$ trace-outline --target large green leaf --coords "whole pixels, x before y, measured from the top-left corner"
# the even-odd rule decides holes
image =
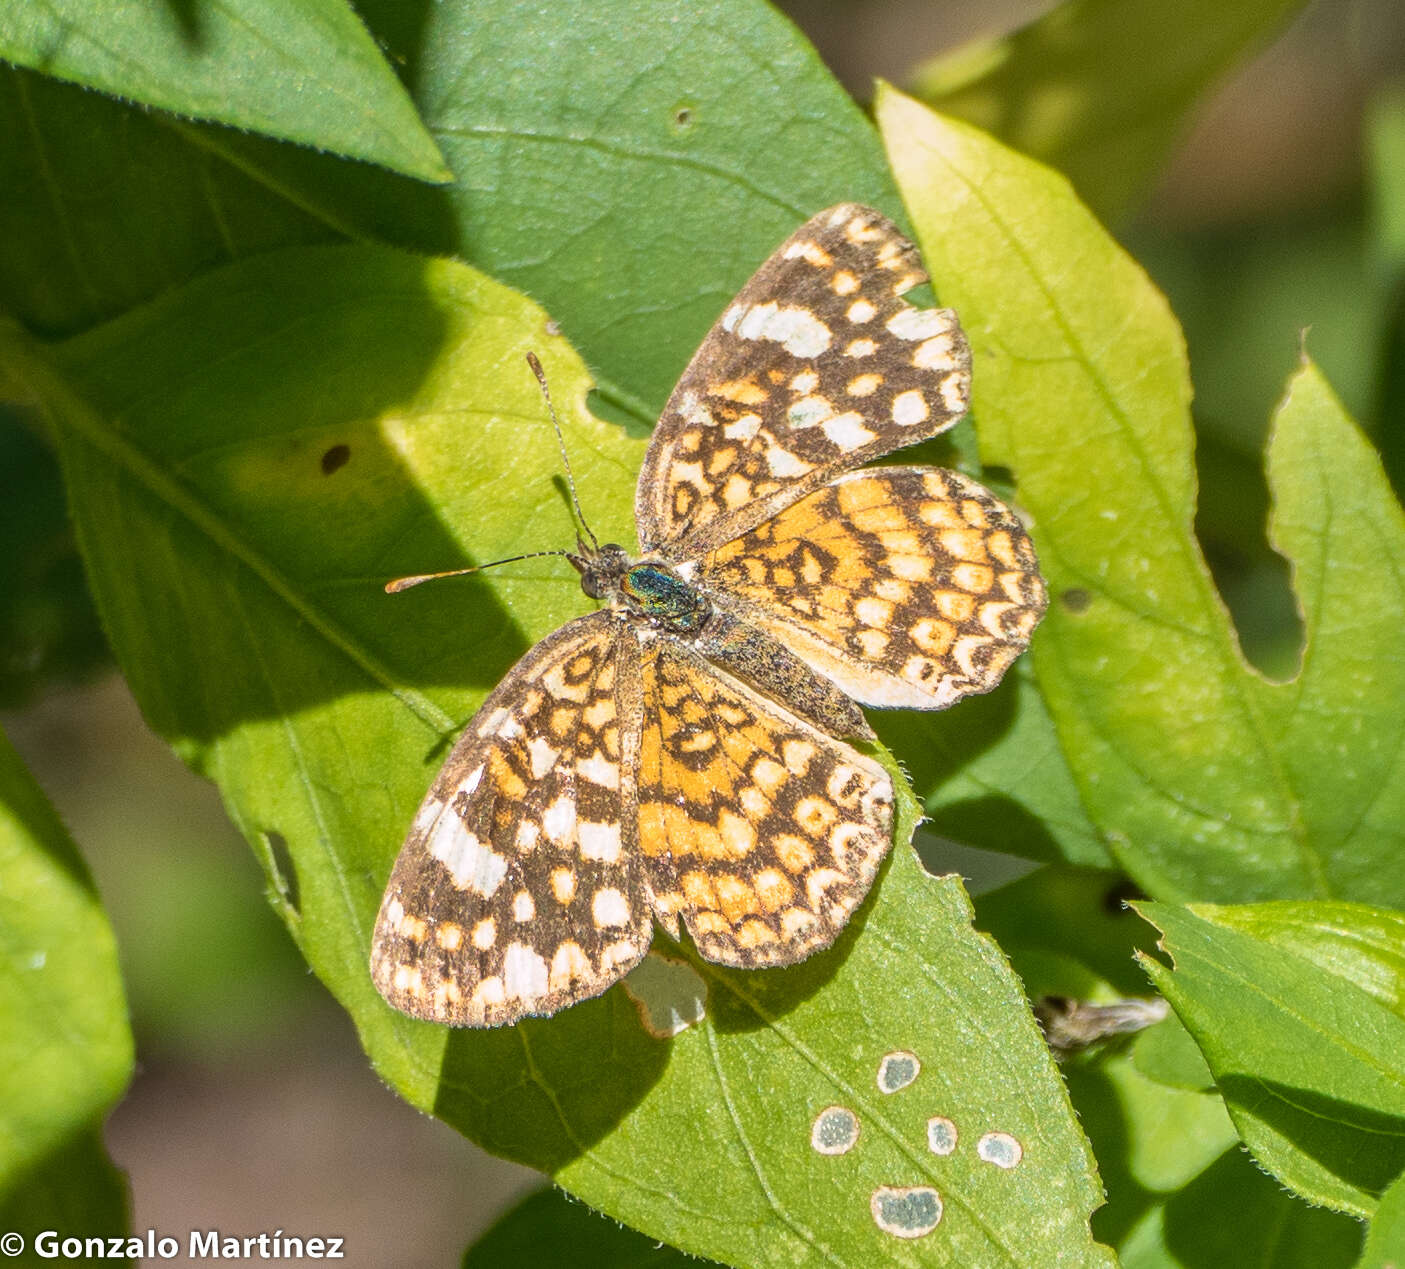
[[[991,943],[974,933],[960,882],[924,875],[908,846],[915,808],[905,800],[896,853],[872,901],[836,948],[789,971],[745,974],[696,965],[696,985],[710,996],[708,1019],[669,1042],[652,1038],[620,989],[556,1017],[491,1032],[452,1032],[395,1015],[372,990],[366,964],[371,925],[397,845],[453,731],[526,646],[587,605],[566,562],[534,560],[392,598],[379,591],[386,576],[572,542],[569,506],[553,484],[560,456],[523,353],[535,348],[547,367],[586,511],[602,536],[628,538],[628,508],[643,443],[583,412],[588,381],[577,358],[533,303],[466,267],[365,248],[297,250],[229,267],[64,347],[56,376],[37,355],[18,373],[49,409],[94,587],[115,650],[151,722],[220,784],[233,817],[262,853],[303,953],[351,1013],[379,1070],[408,1097],[494,1150],[544,1169],[593,1205],[692,1252],[756,1263],[789,1263],[803,1255],[900,1263],[1089,1264],[1102,1258],[1086,1229],[1098,1192],[1088,1153],[1014,977]],[[940,1227],[921,1241],[896,1240],[869,1215],[874,1191],[882,1185],[931,1186],[945,1205]],[[829,1105],[846,1106],[861,1123],[860,1144],[844,1157],[823,1156],[809,1144],[815,1119]],[[875,1081],[885,1053],[916,1053],[923,1073],[911,1088],[887,1096]],[[1008,1170],[982,1160],[977,1145],[992,1131],[1022,1143],[1024,1159]],[[940,1115],[958,1127],[955,1154],[928,1150],[926,1121]],[[274,843],[285,843],[296,879],[278,873]]]
[[[191,117],[213,120],[378,163],[433,182],[451,176],[405,90],[383,58],[374,41],[345,0],[303,0],[293,5],[271,0],[139,4],[94,3],[90,0],[0,0],[0,58],[113,95]]]
[[[1119,0],[1067,0],[1010,35],[961,47],[933,59],[917,71],[912,88],[916,95],[947,114],[963,118],[1066,173],[1085,200],[1105,219],[1124,213],[1149,182],[1180,132],[1195,101],[1225,70],[1302,6],[1302,0],[1255,0],[1228,5],[1215,0],[1146,0],[1132,5]]]
[[[1149,904],[1138,907],[1162,932],[1161,945],[1174,961],[1174,972],[1148,956],[1141,963],[1200,1045],[1240,1134],[1261,1165],[1310,1202],[1359,1216],[1371,1216],[1381,1193],[1405,1167],[1405,1021],[1357,983],[1361,961],[1347,962],[1321,951],[1323,944],[1298,937],[1284,944],[1263,937],[1263,931],[1284,925],[1272,914],[1260,920],[1249,910],[1231,908],[1223,921],[1217,907]],[[1339,905],[1332,905],[1322,920],[1325,928],[1352,924]],[[1326,945],[1365,946],[1346,929]],[[1380,940],[1381,921],[1363,921],[1364,935]],[[1399,941],[1390,957],[1377,962],[1398,968]],[[1300,905],[1295,926],[1303,928],[1310,905]]]
[[[6,738],[0,734],[0,1215],[29,1222],[62,1214],[73,1218],[75,1229],[91,1218],[95,1232],[118,1232],[123,1201],[122,1185],[106,1161],[96,1134],[102,1118],[122,1094],[132,1074],[133,1049],[112,933],[86,868],[57,817]]]
[[[1400,1177],[1390,1186],[1382,1197],[1370,1226],[1365,1246],[1359,1263],[1360,1269],[1397,1269],[1400,1264],[1405,1263],[1405,1177]]]
[[[974,401],[984,458],[1013,469],[1054,600],[1033,644],[1036,673],[1086,810],[1123,866],[1154,895],[1228,900],[1334,896],[1405,905],[1405,526],[1374,455],[1310,364],[1300,370],[1278,415],[1269,456],[1273,542],[1292,563],[1308,639],[1301,672],[1291,683],[1267,683],[1245,664],[1196,544],[1188,379],[1178,327],[1158,293],[1077,201],[1062,177],[890,90],[878,104],[892,159],[940,294],[960,311],[975,352]]]

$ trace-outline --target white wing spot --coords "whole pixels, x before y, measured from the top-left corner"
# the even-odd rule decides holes
[[[508,945],[503,964],[503,989],[506,997],[530,1001],[538,999],[546,994],[549,988],[549,973],[547,964],[543,957],[526,944],[515,942]]]
[[[929,416],[930,411],[926,401],[920,391],[912,389],[899,394],[893,401],[891,411],[893,422],[903,427],[923,423]]]
[[[621,826],[618,822],[599,823],[588,821],[580,821],[577,832],[581,855],[584,859],[614,865],[620,860],[622,853]]]
[[[618,763],[597,752],[577,761],[577,773],[596,785],[611,790],[618,789],[620,773]]]
[[[628,904],[622,892],[612,887],[606,887],[597,891],[592,899],[592,916],[597,928],[628,926],[631,918]]]
[[[535,916],[535,906],[531,894],[525,890],[520,890],[513,897],[513,919],[520,923],[531,921]]]
[[[541,818],[542,829],[550,841],[559,847],[567,845],[570,841],[576,818],[574,801],[567,794],[562,794],[547,807]]]
[[[928,339],[948,330],[950,326],[950,314],[948,310],[907,308],[899,312],[886,323],[887,330],[896,337],[911,341]]]
[[[865,299],[859,299],[849,306],[846,316],[851,323],[860,324],[865,323],[873,319],[877,312],[876,307],[869,301]]]
[[[536,736],[530,741],[528,746],[533,777],[539,780],[553,770],[559,757],[559,751],[541,736]]]
[[[787,414],[787,421],[793,429],[806,429],[817,425],[834,414],[834,407],[826,397],[813,395],[799,399],[790,405]]]
[[[475,924],[471,933],[471,942],[476,949],[483,951],[491,949],[496,941],[496,925],[493,917],[487,917]]]
[[[812,465],[789,451],[773,445],[766,452],[767,465],[772,474],[781,478],[797,477],[806,473],[812,469]]]
[[[439,818],[428,844],[430,854],[444,864],[460,889],[469,889],[485,898],[491,897],[501,884],[508,867],[507,859],[494,851],[467,829],[457,814],[451,810]]]
[[[850,412],[829,418],[822,424],[822,430],[828,439],[843,451],[852,451],[873,440],[876,434],[863,425],[862,417],[856,413]]]

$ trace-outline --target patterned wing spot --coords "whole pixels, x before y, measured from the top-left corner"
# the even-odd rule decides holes
[[[855,377],[846,384],[845,391],[850,397],[866,397],[871,395],[881,386],[883,379],[881,374],[873,373],[865,373]]]
[[[464,931],[462,927],[452,921],[445,921],[435,932],[435,938],[440,947],[449,952],[454,952],[462,945],[464,937]]]
[[[487,950],[493,947],[497,940],[496,921],[491,917],[487,917],[475,924],[471,936],[472,945],[479,950]]]
[[[877,315],[878,311],[874,304],[864,298],[853,302],[846,311],[845,316],[850,323],[857,324],[864,324],[871,321]]]
[[[850,295],[859,289],[860,285],[859,279],[852,273],[846,270],[837,270],[830,279],[831,288],[835,294],[842,297]]]
[[[867,338],[859,338],[849,342],[844,351],[844,355],[851,358],[865,358],[871,356],[878,351],[878,344],[874,340]]]
[[[822,430],[826,437],[841,451],[850,451],[859,449],[875,439],[876,434],[865,426],[861,415],[853,412],[849,412],[827,419],[822,425]]]
[[[549,882],[553,896],[561,906],[566,907],[570,905],[574,897],[576,888],[576,876],[573,870],[566,868],[556,868],[551,871]]]
[[[612,887],[605,887],[595,892],[591,902],[591,911],[596,926],[600,928],[626,926],[631,920],[629,905],[623,893]]]

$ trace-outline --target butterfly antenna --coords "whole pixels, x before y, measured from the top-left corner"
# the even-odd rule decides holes
[[[589,539],[592,550],[599,550],[598,540],[586,521],[580,504],[563,436],[550,394],[546,378],[541,363],[534,352],[528,351],[525,356],[538,382],[549,412],[557,440],[578,525]],[[585,548],[578,532],[578,545]]]
[[[391,594],[398,593],[430,580],[471,574],[501,565],[528,559],[549,556],[564,556],[571,557],[572,553],[564,550],[547,550],[528,553],[463,568],[398,578],[386,583],[384,587],[385,592]]]

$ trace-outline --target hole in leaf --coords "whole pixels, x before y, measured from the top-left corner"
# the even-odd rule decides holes
[[[297,873],[286,840],[281,833],[266,831],[262,835],[268,849],[274,884],[281,898],[295,914],[300,916],[300,893]]]

